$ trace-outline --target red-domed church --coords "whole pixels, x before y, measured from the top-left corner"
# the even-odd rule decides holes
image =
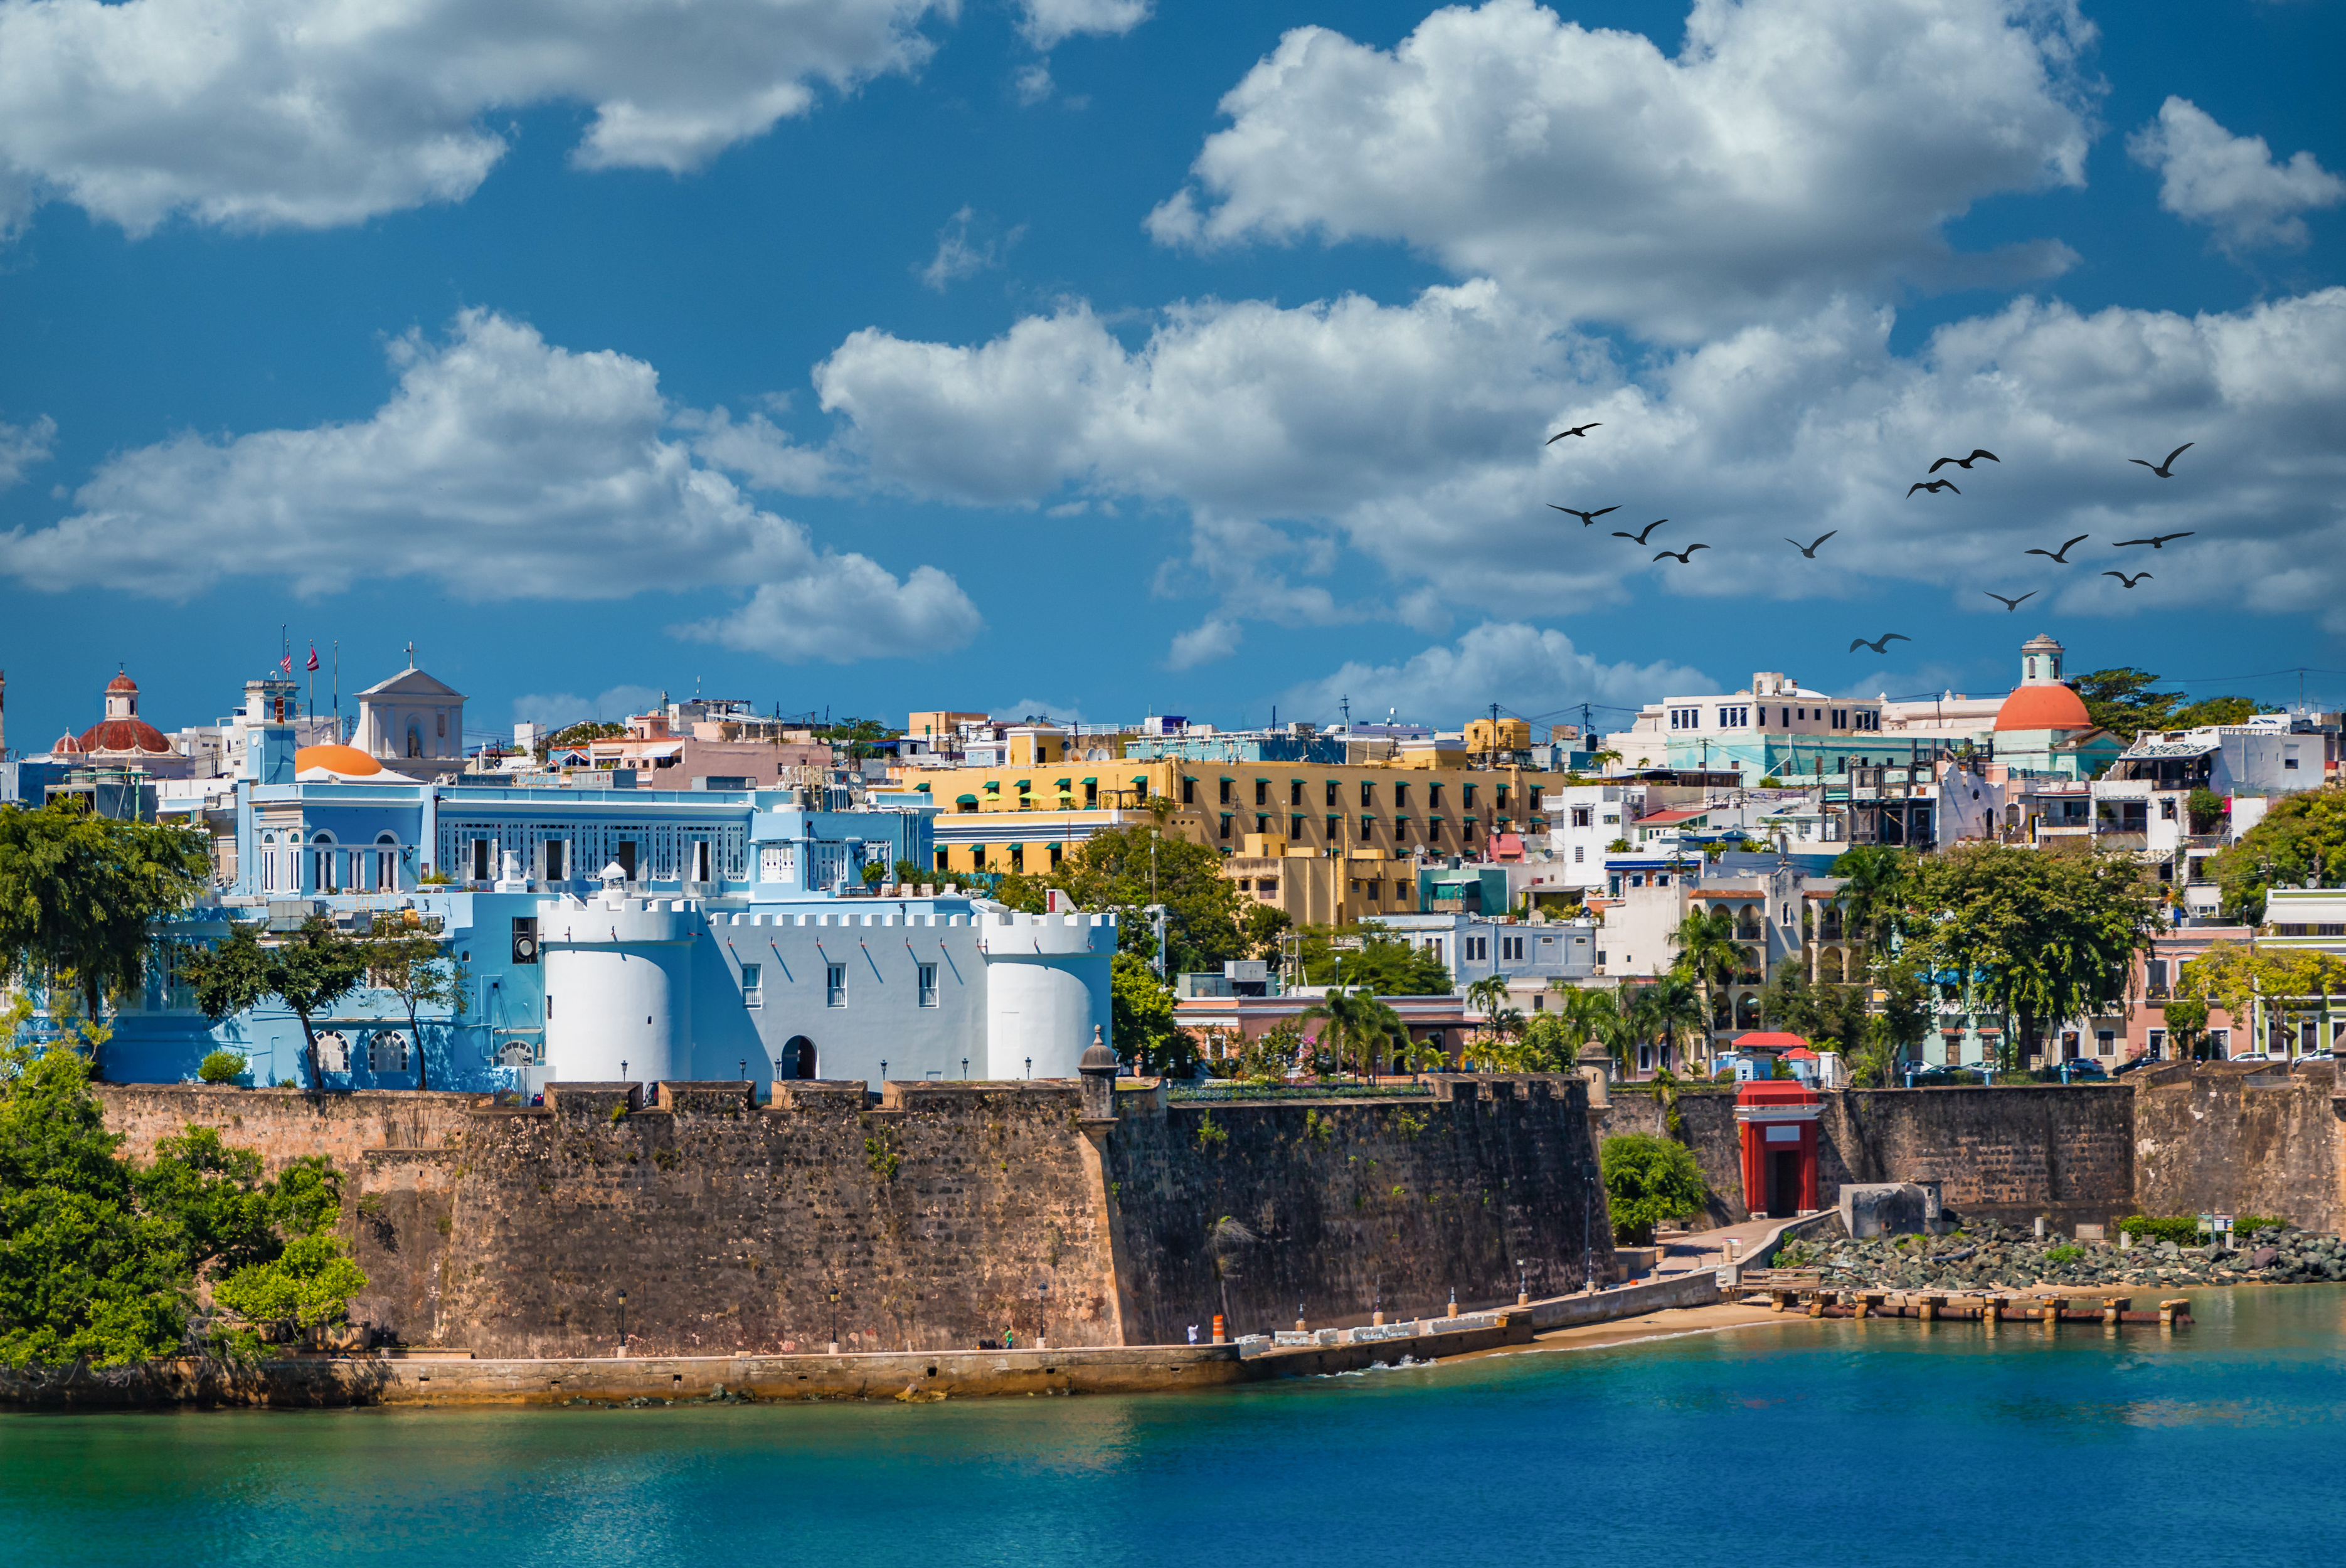
[[[2081,697],[2062,680],[2063,645],[2042,632],[2023,646],[2023,680],[1997,708],[1993,735],[1994,760],[2015,769],[2079,778],[2097,777],[2124,749],[2124,742],[2095,724]]]
[[[92,767],[136,767],[154,778],[187,777],[189,760],[158,730],[138,715],[139,687],[125,671],[113,677],[104,691],[104,717],[76,736],[69,732],[60,737],[50,750],[54,758]]]

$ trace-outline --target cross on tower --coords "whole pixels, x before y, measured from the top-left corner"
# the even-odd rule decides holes
[[[406,651],[411,669],[414,667],[414,646],[412,640],[406,646]]]

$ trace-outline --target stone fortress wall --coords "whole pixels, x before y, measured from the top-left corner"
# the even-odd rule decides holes
[[[371,1284],[352,1311],[412,1343],[456,1344],[482,1356],[597,1356],[616,1349],[624,1290],[630,1347],[649,1355],[820,1352],[836,1329],[842,1349],[966,1349],[1004,1336],[1083,1346],[1180,1342],[1228,1299],[1234,1331],[1368,1320],[1376,1300],[1394,1318],[1512,1302],[1523,1257],[1535,1294],[1577,1288],[1590,1265],[1608,1278],[1612,1262],[1582,1082],[1576,1078],[1456,1078],[1432,1099],[1169,1106],[1161,1086],[1116,1092],[1114,1119],[1086,1119],[1076,1082],[889,1083],[875,1105],[859,1083],[785,1083],[779,1105],[753,1104],[749,1083],[666,1084],[650,1107],[630,1084],[554,1084],[545,1108],[491,1108],[464,1095],[315,1096],[285,1090],[101,1088],[134,1158],[191,1120],[283,1159],[323,1153],[345,1173],[345,1229]],[[1219,1280],[1208,1235],[1227,1214],[1251,1239],[1226,1231]]]
[[[1819,1200],[1830,1208],[1843,1184],[1936,1180],[1946,1206],[1961,1215],[2025,1224],[2040,1216],[2064,1230],[2078,1223],[2107,1225],[2129,1214],[2253,1213],[2281,1216],[2306,1228],[2334,1232],[2346,1218],[2346,1101],[2338,1100],[2332,1067],[2325,1062],[2293,1073],[2231,1064],[2178,1064],[2122,1084],[1839,1091],[1825,1093],[1820,1122]],[[1682,1135],[1705,1173],[1714,1223],[1746,1217],[1732,1095],[1688,1092],[1678,1098]],[[1663,1131],[1664,1111],[1655,1095],[1616,1089],[1596,1116],[1599,1135]]]

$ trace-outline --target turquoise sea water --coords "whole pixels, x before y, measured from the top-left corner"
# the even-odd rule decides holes
[[[2193,1293],[2200,1322],[2187,1331],[2008,1329],[1992,1340],[1975,1326],[1800,1321],[1606,1349],[1527,1354],[1195,1396],[621,1410],[236,1412],[0,1417],[0,1561],[12,1565],[437,1564],[1704,1564],[1729,1560],[1922,1568],[2334,1563],[2346,1556],[2346,1287]]]

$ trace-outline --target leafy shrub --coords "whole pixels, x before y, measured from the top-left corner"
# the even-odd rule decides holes
[[[1227,1143],[1229,1135],[1225,1129],[1216,1123],[1209,1110],[1201,1115],[1195,1135],[1196,1145],[1202,1150],[1210,1147],[1218,1147]]]
[[[2252,1235],[2262,1230],[2284,1231],[2292,1227],[2290,1222],[2282,1216],[2242,1215],[2236,1217],[2234,1227],[2235,1233],[2242,1236]]]
[[[2169,1241],[2180,1246],[2193,1245],[2200,1235],[2196,1217],[2152,1217],[2135,1214],[2120,1221],[2120,1232],[2137,1238]]]
[[[205,1084],[220,1084],[232,1083],[248,1069],[248,1059],[239,1053],[226,1049],[215,1049],[203,1058],[198,1068],[198,1078]]]
[[[2084,1249],[2078,1246],[2066,1244],[2048,1248],[2045,1255],[2045,1261],[2055,1264],[2066,1264],[2076,1261],[2085,1256]]]
[[[1629,1134],[1605,1139],[1600,1151],[1600,1168],[1617,1240],[1632,1245],[1649,1244],[1656,1225],[1699,1213],[1705,1206],[1706,1189],[1703,1175],[1691,1152],[1680,1144],[1649,1134]]]

